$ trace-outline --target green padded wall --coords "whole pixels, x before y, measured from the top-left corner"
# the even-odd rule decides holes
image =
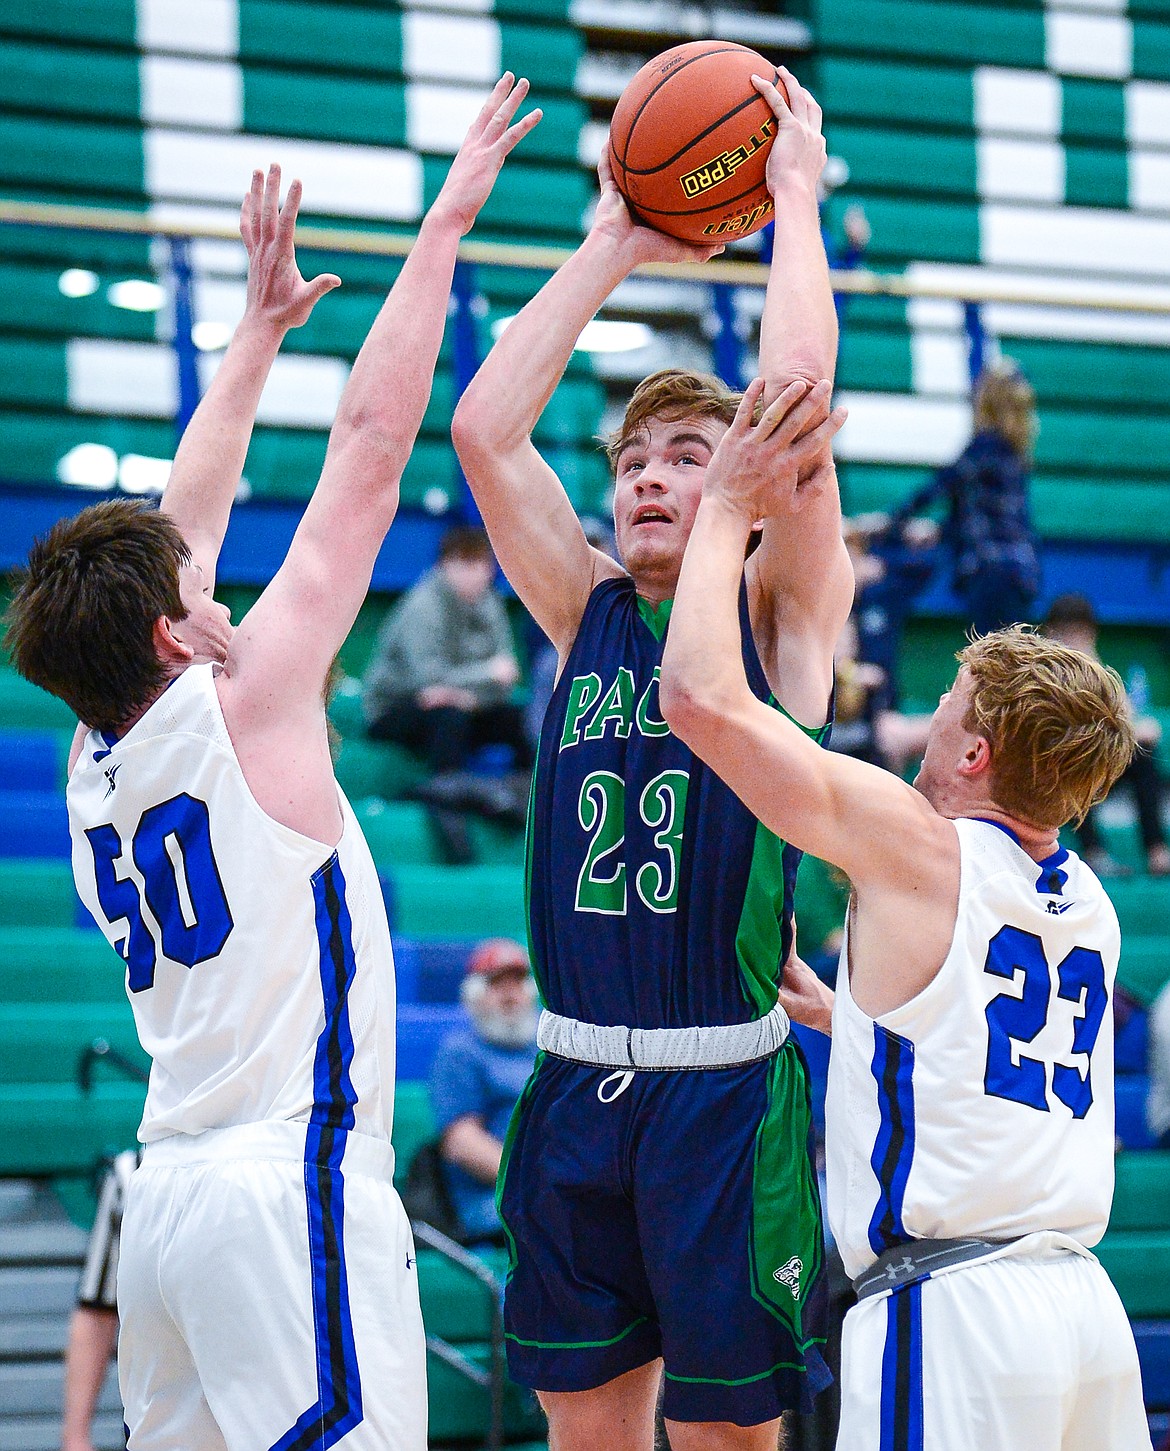
[[[437,193],[466,127],[504,67],[528,76],[545,118],[509,164],[479,218],[476,239],[566,245],[577,241],[593,184],[577,153],[586,107],[573,89],[584,42],[562,3],[488,3],[471,11],[335,0],[216,0],[197,7],[147,0],[26,5],[0,0],[0,198],[87,203],[232,226],[251,168],[275,159],[305,183],[304,220],[344,229],[410,232]],[[60,479],[106,488],[137,458],[170,460],[177,387],[165,313],[128,311],[111,304],[109,288],[122,280],[165,277],[165,248],[143,239],[0,226],[0,477],[16,482]],[[327,431],[349,366],[402,263],[393,259],[321,253],[304,257],[305,271],[336,270],[344,284],[287,343],[266,391],[244,476],[253,497],[306,498],[320,471]],[[540,425],[539,439],[579,508],[597,508],[607,489],[606,467],[593,445],[605,398],[584,354],[578,356]],[[441,515],[456,503],[459,480],[448,438],[453,389],[447,345],[416,453],[403,481],[403,502]],[[224,331],[243,310],[243,253],[235,243],[200,243],[194,247],[196,320]],[[475,278],[487,304],[477,324],[485,351],[495,322],[515,312],[541,281],[537,275],[480,266]],[[65,296],[59,280],[65,266],[93,271],[88,293]],[[203,382],[209,381],[221,344],[204,337]]]
[[[870,262],[946,287],[975,274],[1005,282],[1054,281],[1067,291],[1107,283],[1119,300],[1170,293],[1170,8],[1138,0],[1071,6],[1043,0],[811,0],[802,8],[813,28],[815,53],[810,77],[825,110],[829,150],[849,163],[850,180],[830,205],[834,227],[847,204],[862,202],[873,227]],[[1019,359],[1035,385],[1041,407],[1034,500],[1037,523],[1047,537],[1170,540],[1170,512],[1161,506],[1170,477],[1170,429],[1164,413],[1170,378],[1170,319],[991,303],[982,314],[1006,353]],[[839,377],[854,415],[839,442],[847,509],[890,507],[959,450],[969,431],[961,308],[950,300],[917,299],[907,303],[850,303]]]

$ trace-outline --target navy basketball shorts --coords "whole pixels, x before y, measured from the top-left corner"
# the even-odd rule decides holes
[[[822,1231],[812,1143],[807,1071],[792,1040],[772,1058],[735,1068],[618,1073],[541,1054],[513,1116],[497,1193],[511,1253],[504,1308],[509,1371],[516,1381],[543,1392],[592,1389],[662,1356],[665,1370],[664,1415],[681,1422],[725,1421],[747,1426],[771,1420],[790,1407],[805,1410],[830,1378],[820,1353],[825,1317]]]

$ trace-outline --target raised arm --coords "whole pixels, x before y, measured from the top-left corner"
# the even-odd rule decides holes
[[[651,261],[705,260],[722,248],[696,248],[634,223],[604,161],[600,167],[601,196],[592,226],[581,246],[504,330],[458,405],[453,422],[453,439],[500,564],[520,598],[563,657],[575,636],[588,597],[597,580],[620,572],[620,567],[587,542],[564,488],[532,443],[533,430],[567,366],[581,332],[612,292],[639,264]]]
[[[662,711],[673,732],[710,764],[761,821],[783,839],[840,867],[856,885],[893,877],[911,883],[916,841],[937,831],[941,820],[922,796],[891,773],[821,748],[784,716],[753,696],[742,663],[737,597],[743,550],[754,520],[765,514],[783,519],[800,516],[801,490],[797,476],[844,422],[841,410],[829,414],[827,381],[810,391],[801,383],[790,385],[752,428],[750,411],[764,389],[757,379],[708,468],[703,497],[689,541],[670,622],[660,685]]]
[[[765,383],[764,401],[771,402],[788,382],[800,378],[811,384],[834,377],[838,332],[817,204],[817,188],[826,153],[819,105],[787,69],[779,69],[789,101],[776,85],[760,77],[754,82],[775,113],[777,132],[768,158],[767,180],[775,205],[773,257],[761,323],[759,372]],[[829,449],[808,464],[815,485],[798,520],[788,517],[766,520],[760,545],[748,565],[748,576],[760,599],[757,613],[773,636],[764,640],[784,706],[810,725],[821,722],[831,687],[833,650],[853,599],[852,569],[842,540],[839,489]]]
[[[301,182],[293,180],[283,207],[279,203],[281,171],[274,163],[266,175],[257,170],[241,207],[240,232],[249,257],[246,308],[211,384],[183,434],[161,505],[180,529],[209,587],[213,587],[217,561],[242,473],[261,393],[286,332],[305,323],[319,298],[341,284],[337,276],[325,273],[307,282],[301,275],[295,258],[294,230],[301,197]]]
[[[426,409],[443,333],[457,247],[486,200],[507,154],[541,117],[537,110],[511,125],[528,87],[505,74],[469,131],[413,247],[356,360],[341,398],[320,480],[298,528],[284,564],[235,635],[228,667],[236,682],[247,682],[243,705],[262,714],[278,701],[282,713],[308,707],[318,715],[326,674],[365,597],[377,554],[398,506],[400,480]]]

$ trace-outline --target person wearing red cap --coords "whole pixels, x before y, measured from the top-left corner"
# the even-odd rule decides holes
[[[429,1086],[447,1187],[467,1243],[503,1238],[495,1203],[495,1188],[508,1122],[535,1059],[537,1012],[535,987],[525,949],[512,939],[494,938],[481,941],[470,956],[459,996],[470,1017],[469,1027],[451,1032],[440,1045],[432,1067]]]

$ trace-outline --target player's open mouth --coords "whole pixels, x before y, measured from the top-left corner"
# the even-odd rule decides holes
[[[672,523],[671,517],[664,511],[655,507],[648,507],[636,511],[632,519],[632,525],[636,527],[643,524],[656,523]]]

